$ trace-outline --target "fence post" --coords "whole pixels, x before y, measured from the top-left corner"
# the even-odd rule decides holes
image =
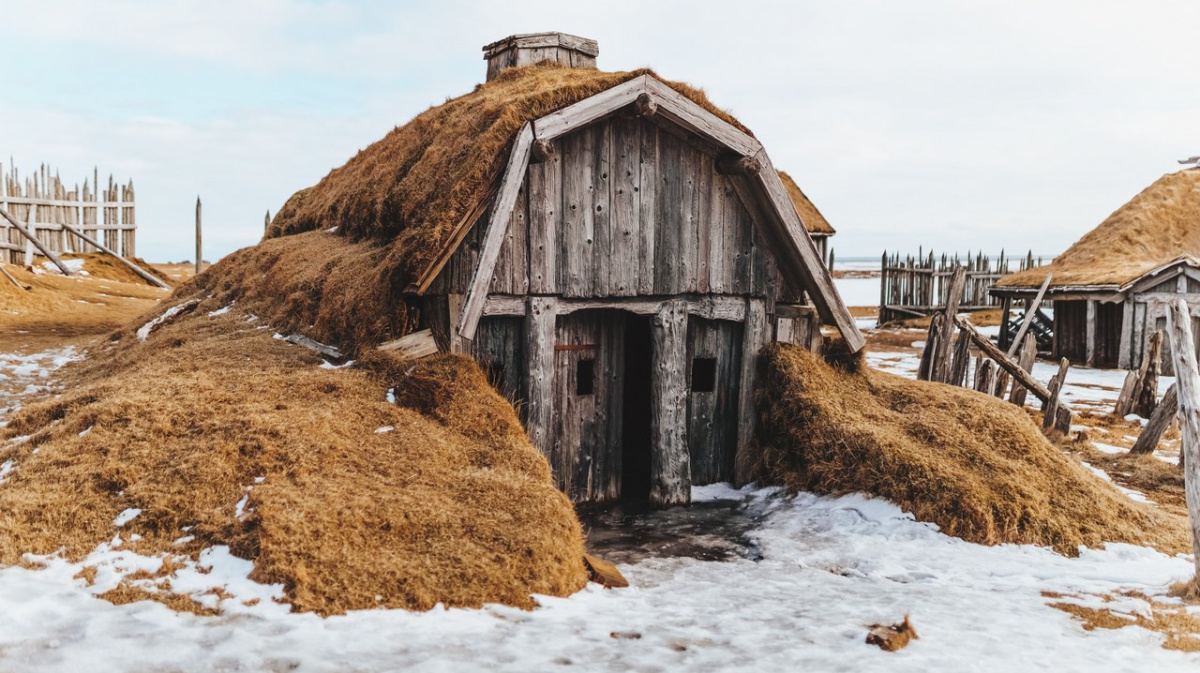
[[[199,195],[196,202],[195,223],[195,274],[198,275],[202,272],[202,234],[201,230],[202,212],[202,205]]]

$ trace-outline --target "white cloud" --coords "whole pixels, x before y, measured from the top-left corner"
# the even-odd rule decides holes
[[[1200,2],[1162,0],[1152,2],[882,1],[721,3],[616,1],[587,5],[545,1],[417,3],[248,0],[236,3],[186,0],[156,7],[131,0],[10,0],[5,5],[6,30],[55,50],[73,50],[99,62],[116,53],[185,64],[202,75],[180,84],[207,103],[204,110],[177,111],[172,92],[133,90],[117,92],[138,101],[101,114],[78,106],[98,91],[30,104],[9,98],[0,104],[0,152],[15,154],[21,166],[47,160],[81,179],[95,162],[138,182],[142,250],[163,257],[191,256],[187,235],[195,193],[203,194],[210,250],[221,253],[257,240],[262,214],[426,106],[466,91],[484,74],[479,46],[510,33],[557,29],[598,38],[606,70],[653,65],[662,75],[703,85],[717,104],[731,109],[764,140],[776,164],[790,171],[841,232],[834,243],[841,254],[877,254],[883,246],[1060,250],[1185,155],[1200,152],[1200,70],[1194,62]],[[265,80],[280,96],[243,101],[245,90]]]

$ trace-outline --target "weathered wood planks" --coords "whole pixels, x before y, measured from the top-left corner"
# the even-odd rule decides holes
[[[660,507],[689,503],[691,486],[690,457],[687,445],[686,364],[688,315],[683,301],[667,303],[651,320],[652,345],[651,416],[651,445],[653,449],[651,463],[651,486],[649,498],[652,505]]]

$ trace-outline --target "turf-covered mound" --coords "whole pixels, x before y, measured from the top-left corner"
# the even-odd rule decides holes
[[[409,311],[403,291],[407,281],[386,264],[388,246],[372,241],[352,242],[346,238],[321,231],[264,240],[257,245],[232,253],[178,289],[175,296],[181,299],[210,296],[225,304],[235,303],[239,309],[259,315],[277,329],[287,332],[302,332],[310,337],[352,353],[410,332],[418,312]]]
[[[1097,478],[1048,441],[1024,411],[1007,402],[966,389],[906,379],[866,368],[857,357],[832,364],[802,348],[776,343],[764,355],[765,374],[755,395],[761,412],[759,477],[794,489],[825,493],[864,492],[888,499],[920,519],[937,524],[944,532],[979,544],[1020,543],[1049,546],[1062,553],[1076,555],[1080,545],[1096,546],[1108,541],[1147,544],[1172,552],[1190,549],[1184,520],[1135,502]]]
[[[62,553],[77,560],[119,532],[126,548],[147,555],[192,556],[213,545],[228,545],[234,554],[254,561],[254,580],[283,584],[293,608],[326,614],[383,606],[425,610],[440,602],[449,606],[477,606],[489,602],[531,607],[531,594],[568,595],[584,585],[582,534],[570,502],[553,485],[547,463],[527,439],[510,404],[489,387],[481,370],[467,359],[447,354],[413,368],[377,354],[362,366],[330,370],[314,353],[276,338],[257,321],[235,310],[210,316],[221,304],[207,299],[188,316],[155,330],[141,343],[128,327],[115,342],[92,354],[89,364],[67,373],[68,391],[58,398],[28,406],[0,431],[0,463],[13,462],[0,490],[0,564],[17,564],[25,553]],[[141,512],[118,529],[114,519],[131,509]],[[179,597],[163,593],[158,598],[175,605]],[[425,415],[432,399],[440,414]],[[113,596],[128,601],[128,591]]]

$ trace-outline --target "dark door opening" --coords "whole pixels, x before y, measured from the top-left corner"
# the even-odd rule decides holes
[[[625,333],[625,356],[622,447],[621,464],[621,497],[624,502],[645,505],[648,501],[651,483],[651,386],[651,326],[649,317],[629,315]]]

